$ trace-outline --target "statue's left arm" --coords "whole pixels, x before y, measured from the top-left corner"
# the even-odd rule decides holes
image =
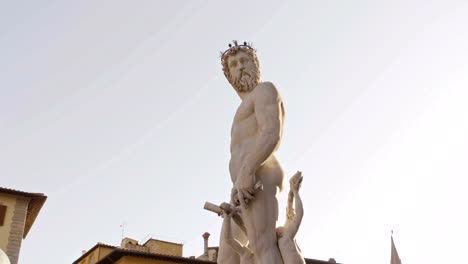
[[[249,199],[253,199],[255,180],[255,173],[260,166],[271,156],[280,143],[283,122],[282,117],[282,103],[281,98],[275,86],[269,82],[264,82],[255,89],[254,106],[254,110],[258,128],[255,146],[252,151],[248,153],[243,162],[238,179],[236,186],[241,198],[245,197]]]

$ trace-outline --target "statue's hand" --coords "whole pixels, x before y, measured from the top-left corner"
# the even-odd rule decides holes
[[[231,217],[235,217],[240,215],[241,213],[241,211],[239,207],[232,207],[230,212],[229,213]]]
[[[295,193],[297,193],[299,190],[300,189],[303,178],[303,176],[301,172],[299,170],[292,178],[291,176],[290,183],[290,190],[291,190]]]
[[[255,175],[253,172],[249,172],[244,170],[241,170],[241,174],[239,175],[238,176],[234,186],[237,193],[237,197],[233,197],[236,199],[234,201],[236,205],[241,205],[245,207],[254,197],[255,193],[255,188],[254,190],[255,182]]]

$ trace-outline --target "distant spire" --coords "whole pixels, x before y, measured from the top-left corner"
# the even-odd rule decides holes
[[[396,248],[393,238],[393,229],[391,232],[391,260],[390,264],[402,264],[401,259],[400,259],[397,251]]]

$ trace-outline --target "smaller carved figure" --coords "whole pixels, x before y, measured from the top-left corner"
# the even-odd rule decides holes
[[[234,252],[238,254],[240,258],[240,264],[254,264],[256,263],[254,255],[248,245],[244,245],[234,238],[232,234],[231,227],[231,219],[241,226],[243,226],[242,220],[239,216],[240,210],[238,207],[232,207],[227,210],[223,207],[223,217],[224,217],[222,230],[223,234],[224,242],[232,248]],[[245,232],[244,228],[241,229]]]
[[[302,220],[304,214],[302,201],[300,197],[299,192],[303,178],[302,173],[298,171],[290,180],[290,190],[288,196],[288,202],[286,210],[287,216],[285,225],[276,229],[278,240],[278,244],[284,264],[305,264],[305,261],[296,242],[295,238]],[[292,207],[294,202],[294,208]]]

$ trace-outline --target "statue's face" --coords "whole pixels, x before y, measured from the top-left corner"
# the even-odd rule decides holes
[[[251,55],[245,52],[240,51],[235,54],[228,57],[228,65],[231,77],[231,82],[235,89],[240,92],[248,92],[255,88],[258,83],[258,69]]]

